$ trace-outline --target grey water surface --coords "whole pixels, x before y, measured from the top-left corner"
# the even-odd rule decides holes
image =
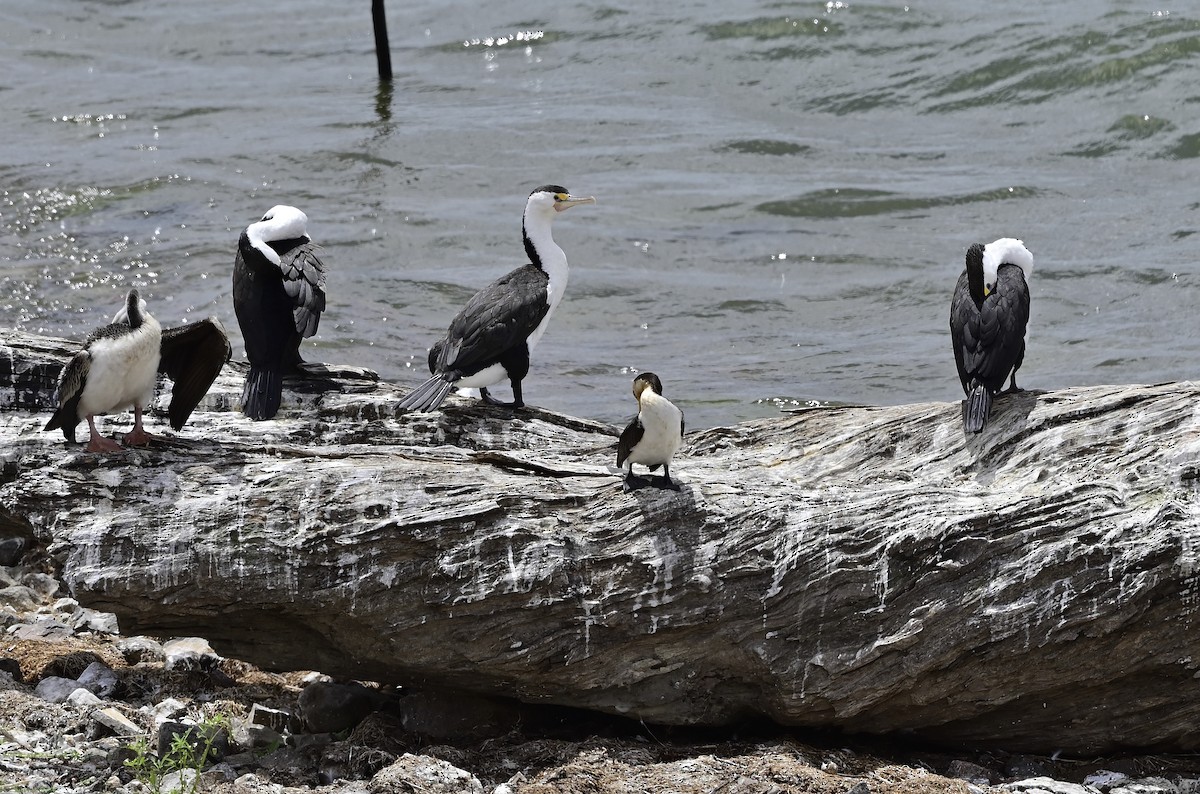
[[[1029,348],[1019,382],[1028,389],[1196,378],[1200,370],[1197,159],[1200,155],[1200,9],[1182,3],[1081,0],[1036,3],[988,0],[846,3],[686,0],[679,2],[395,2],[388,6],[395,80],[383,87],[376,76],[368,1],[16,0],[0,7],[0,326],[79,338],[112,315],[135,283],[164,324],[217,315],[240,344],[229,291],[237,234],[276,202],[304,208],[329,267],[328,310],[306,358],[372,367],[388,380],[414,385],[425,376],[425,351],[472,292],[523,261],[519,217],[530,189],[554,182],[599,201],[559,216],[554,232],[573,265],[567,296],[535,354],[524,394],[531,404],[613,422],[631,414],[633,373],[653,369],[696,427],[726,424],[813,402],[885,404],[961,398],[946,330],[949,300],[967,246],[1005,236],[1021,237],[1036,256]]]

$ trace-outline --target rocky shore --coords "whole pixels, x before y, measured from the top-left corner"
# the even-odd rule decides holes
[[[1142,756],[1072,759],[993,753],[962,753],[860,742],[847,737],[801,735],[759,725],[726,732],[686,732],[565,709],[534,711],[519,704],[436,691],[386,689],[374,684],[331,680],[317,671],[270,673],[215,653],[203,638],[122,637],[116,616],[82,607],[55,577],[51,560],[16,537],[0,541],[0,791],[39,794],[190,792],[265,794],[318,791],[334,794],[546,794],[600,792],[791,794],[918,794],[984,792],[1011,794],[1174,794],[1200,791],[1200,757]]]

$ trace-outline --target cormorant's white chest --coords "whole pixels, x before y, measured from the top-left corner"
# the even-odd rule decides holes
[[[656,465],[669,463],[681,444],[682,432],[682,412],[670,401],[650,389],[646,389],[640,397],[639,420],[643,429],[642,437],[631,451],[627,461],[643,465]]]
[[[138,328],[127,334],[117,337],[96,339],[88,348],[91,362],[81,394],[78,412],[80,417],[127,409],[135,404],[144,408],[153,400],[161,352],[161,329],[159,323],[147,314]]]

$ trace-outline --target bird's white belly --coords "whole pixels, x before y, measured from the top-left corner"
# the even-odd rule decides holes
[[[633,463],[644,465],[656,465],[669,463],[681,444],[681,430],[682,412],[668,401],[662,398],[650,399],[643,398],[640,414],[643,431],[643,436],[631,451],[628,460]]]
[[[459,388],[485,388],[499,383],[507,378],[507,374],[503,367],[498,362],[470,376],[458,380],[454,385]]]
[[[123,338],[98,340],[91,347],[92,360],[80,399],[78,412],[80,417],[128,409],[136,404],[144,408],[153,400],[161,349],[161,332],[157,323],[149,319],[135,333]]]

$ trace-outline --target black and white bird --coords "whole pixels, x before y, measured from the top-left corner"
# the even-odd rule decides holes
[[[283,376],[297,371],[302,361],[298,350],[302,339],[315,335],[325,305],[325,267],[318,255],[319,246],[314,244],[307,233],[307,216],[298,208],[278,204],[269,210],[260,221],[251,224],[240,234],[233,272],[233,302],[250,366],[242,396],[242,413],[256,420],[273,418],[280,407]]]
[[[1010,391],[1017,391],[1016,374],[1023,361],[1030,308],[1029,280],[1033,270],[1033,256],[1020,239],[1002,238],[987,245],[975,244],[967,250],[965,270],[958,279],[951,306],[950,327],[954,354],[961,383],[967,397],[963,417],[965,432],[980,433],[988,421],[993,398],[1004,386],[1005,379],[1011,376]]]
[[[529,370],[530,354],[546,330],[549,320],[564,295],[569,271],[566,255],[553,239],[550,226],[558,213],[580,204],[595,203],[594,197],[572,197],[564,186],[548,185],[536,188],[529,196],[523,215],[523,241],[530,263],[514,270],[475,294],[452,321],[446,335],[429,350],[428,364],[432,376],[399,402],[402,410],[435,411],[454,388],[478,388],[485,403],[523,407],[522,381]],[[490,396],[487,388],[508,378],[514,395],[512,403],[503,403]]]
[[[179,431],[207,391],[231,353],[228,340],[218,321],[206,320],[175,328],[163,329],[147,310],[137,288],[129,290],[124,307],[115,315],[112,322],[94,331],[60,373],[57,400],[59,405],[44,430],[61,429],[65,438],[73,443],[78,422],[87,421],[90,432],[88,452],[118,452],[122,445],[100,435],[95,424],[96,415],[133,408],[135,417],[134,429],[122,439],[129,445],[144,445],[152,439],[143,427],[143,415],[153,399],[159,371],[166,373],[174,382],[168,413],[172,427]]]
[[[660,481],[650,480],[651,484],[678,490],[678,485],[671,480],[669,468],[670,461],[681,444],[685,426],[683,412],[663,396],[662,382],[655,373],[646,372],[638,375],[633,381],[632,392],[639,405],[638,413],[621,433],[618,444],[617,467],[624,467],[624,490],[629,491],[647,484],[646,480],[632,474],[632,464],[646,465],[652,472],[661,465],[664,473]]]

